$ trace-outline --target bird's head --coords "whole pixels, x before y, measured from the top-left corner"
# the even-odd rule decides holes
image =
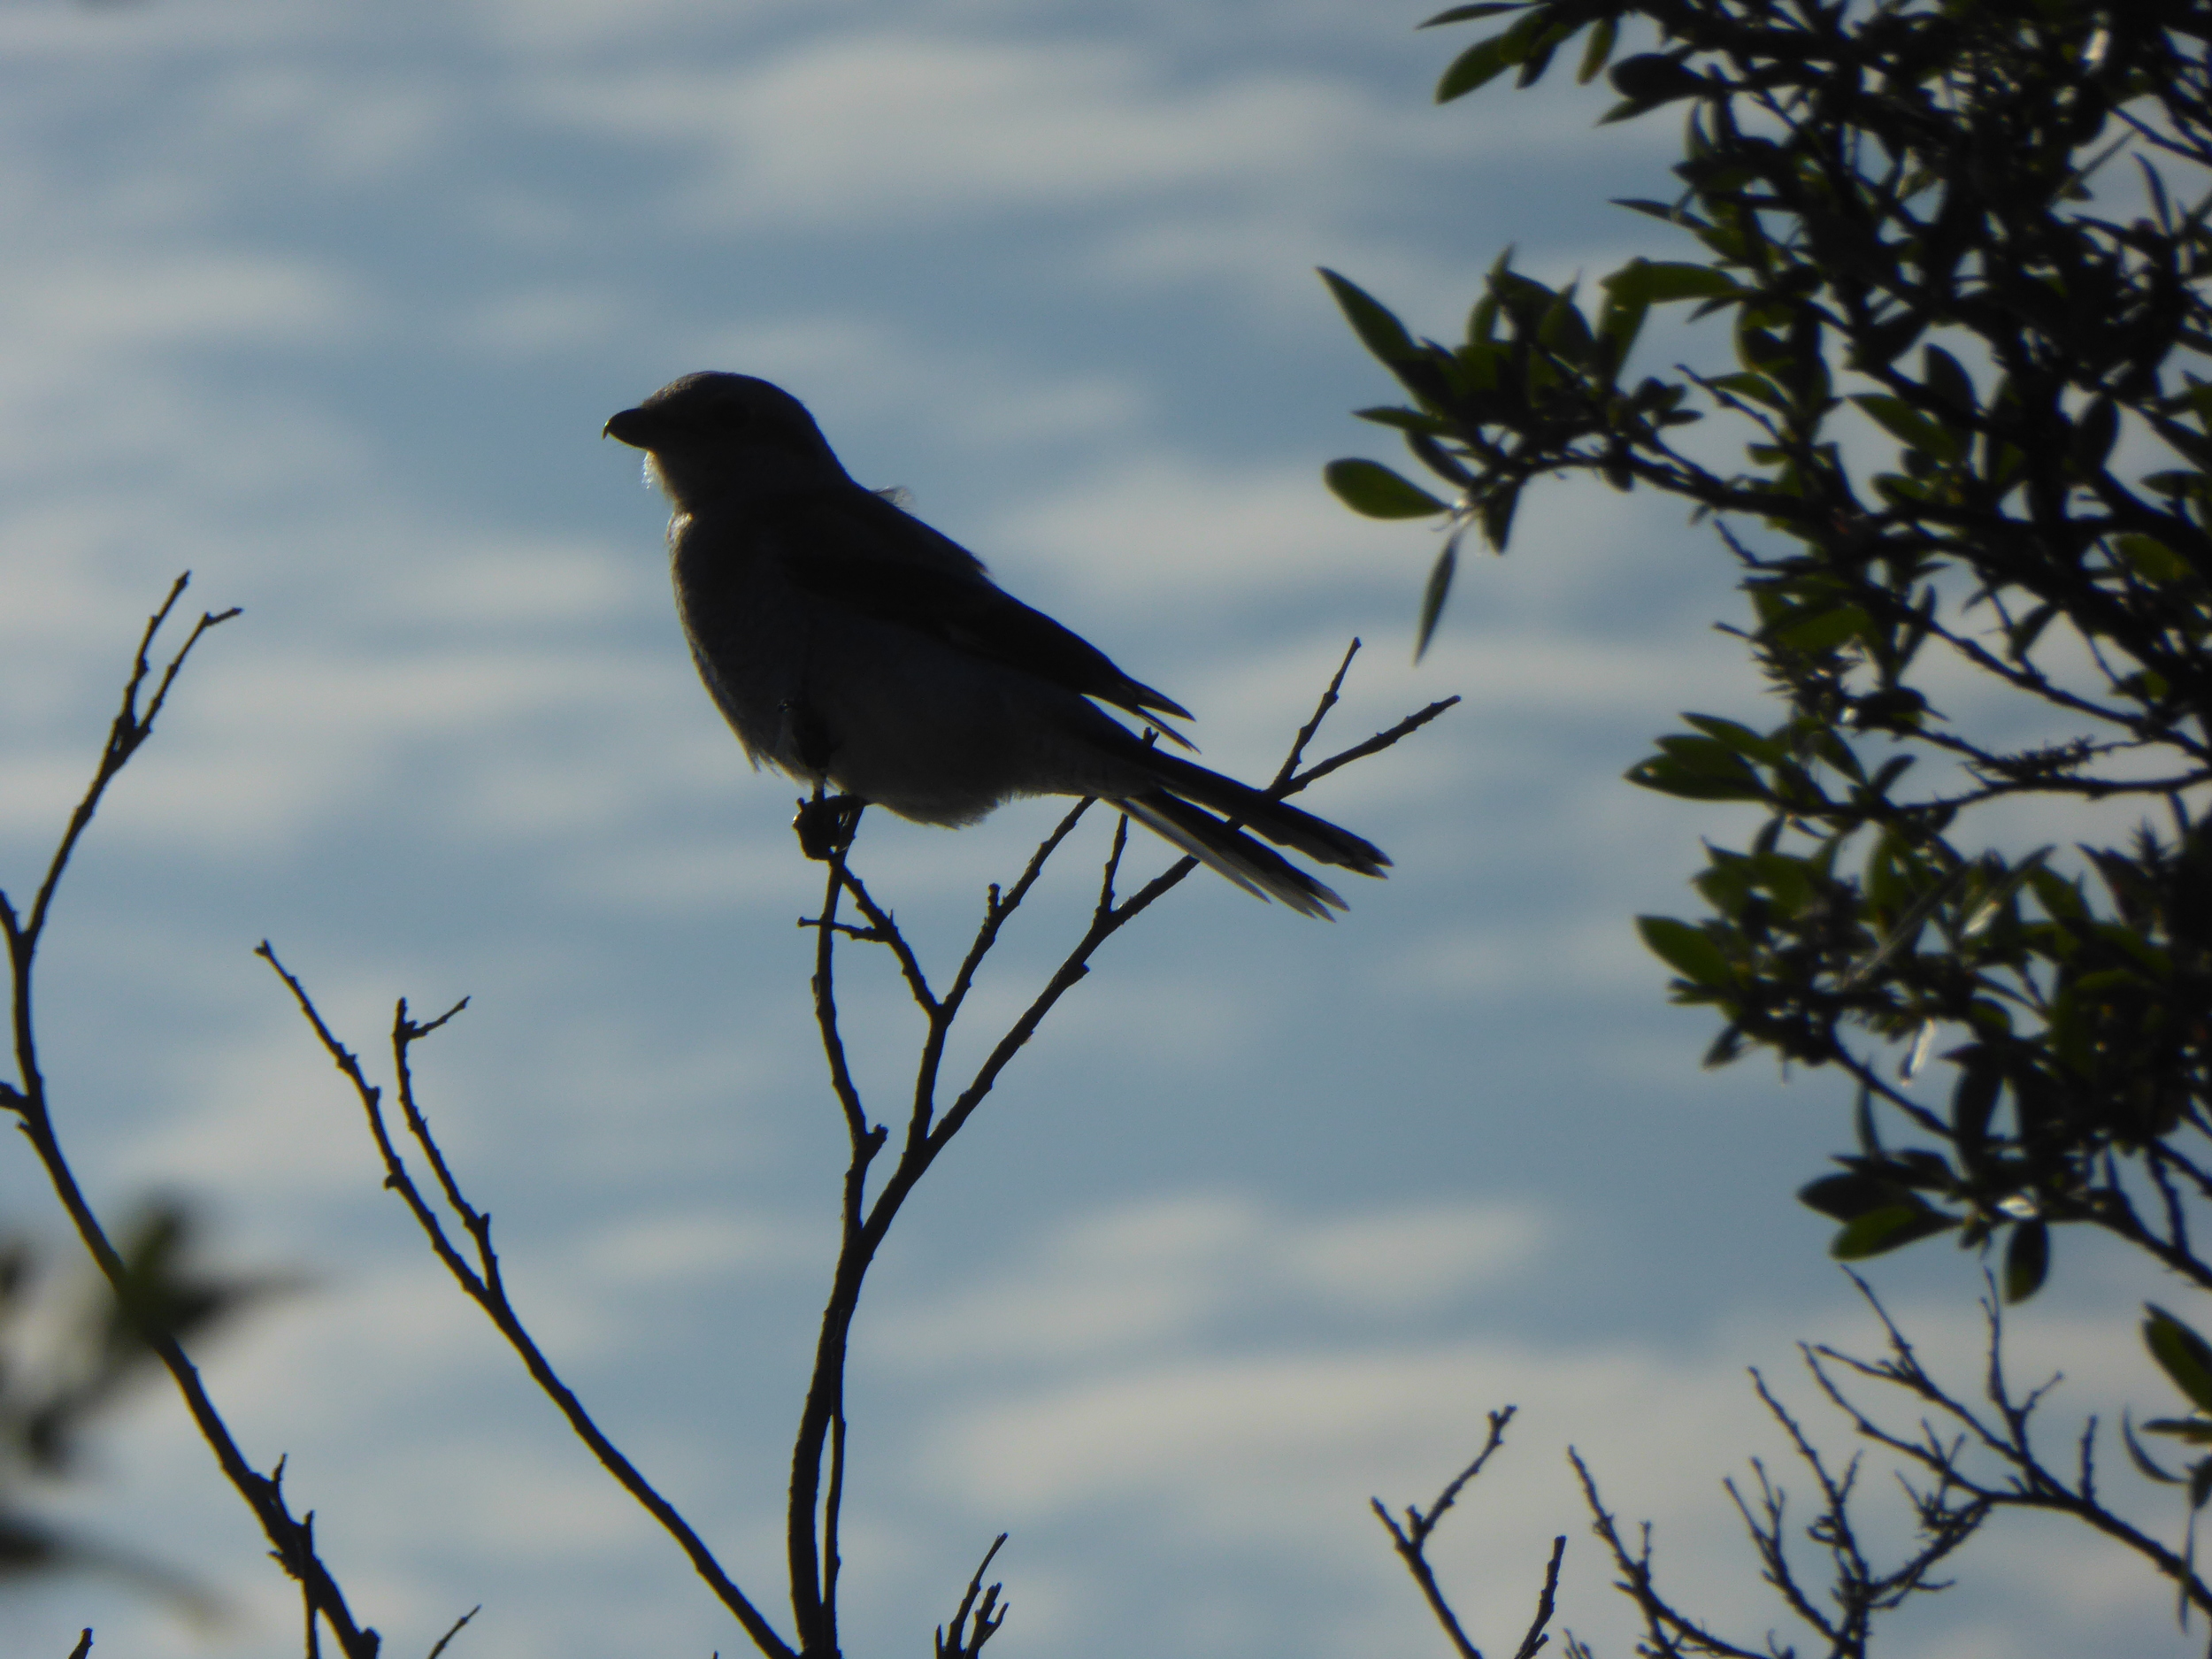
[[[849,480],[810,414],[800,402],[765,380],[707,370],[681,377],[607,420],[602,434],[648,452],[649,473],[680,512],[692,512],[720,498],[759,499]]]

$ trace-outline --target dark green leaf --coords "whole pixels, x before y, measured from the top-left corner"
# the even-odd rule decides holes
[[[1415,658],[1417,662],[1425,655],[1439,622],[1455,578],[1461,533],[1455,531],[1447,540],[1425,584],[1417,625]]]
[[[1757,772],[1729,746],[1709,737],[1677,735],[1659,739],[1659,754],[1632,768],[1626,777],[1636,785],[1690,800],[1764,800],[1770,792]]]
[[[1801,1203],[1836,1220],[1848,1222],[1861,1215],[1895,1203],[1898,1196],[1893,1184],[1865,1171],[1852,1171],[1819,1178],[1800,1189],[1797,1196]]]
[[[2008,652],[2016,662],[2024,662],[2040,634],[2060,613],[2060,608],[2055,602],[2038,606],[2008,630],[2007,643]]]
[[[1763,630],[1763,638],[1801,652],[1817,653],[1833,649],[1846,642],[1866,635],[1872,625],[1867,612],[1855,605],[1840,605],[1792,613],[1780,626]]]
[[[1655,218],[1671,225],[1695,227],[1702,223],[1682,204],[1664,203],[1644,198],[1614,198],[1610,204]]]
[[[1416,411],[1393,406],[1373,406],[1353,411],[1356,418],[1403,431],[1435,434],[1444,430],[1444,424],[1439,418]]]
[[[1955,1184],[1955,1178],[1947,1159],[1940,1154],[1928,1148],[1909,1148],[1889,1154],[1886,1167],[1895,1179],[1906,1185],[1937,1192],[1948,1192]]]
[[[1592,341],[1591,332],[1571,291],[1561,294],[1542,317],[1538,328],[1539,342],[1570,362],[1579,365],[1586,361]]]
[[[1671,101],[1701,94],[1708,88],[1706,79],[1687,68],[1679,54],[1646,54],[1633,56],[1615,65],[1608,77],[1616,91],[1639,111]]]
[[[1978,407],[1972,381],[1957,360],[1939,347],[1931,344],[1923,347],[1924,377],[1929,391],[1959,414],[1971,414]]]
[[[2154,670],[2145,669],[2126,676],[2117,682],[2116,690],[2141,703],[2154,705],[2165,701],[2171,690],[2170,682]]]
[[[2047,1277],[2049,1263],[2048,1225],[2040,1220],[2015,1224],[2008,1244],[2004,1262],[2003,1293],[2006,1302],[2016,1303],[2026,1300],[2040,1287]]]
[[[1748,372],[1737,372],[1707,378],[1707,383],[1713,390],[1738,399],[1747,399],[1779,411],[1786,411],[1789,403],[1788,396],[1766,376]]]
[[[1617,20],[1610,16],[1600,20],[1592,30],[1576,75],[1577,84],[1587,84],[1602,70],[1610,55],[1617,38]]]
[[[1617,374],[1620,366],[1627,361],[1647,316],[1647,303],[1632,297],[1625,297],[1617,291],[1609,291],[1599,320],[1598,334],[1609,345],[1610,356],[1606,365],[1607,379]]]
[[[1421,356],[1419,348],[1394,314],[1363,289],[1325,266],[1318,271],[1360,339],[1372,355],[1388,364]]]
[[[1999,861],[1993,868],[2003,872],[1961,923],[1960,931],[1962,938],[1973,938],[1990,927],[2024,885],[2041,868],[2056,848],[2047,843],[2007,871]]]
[[[1324,470],[1325,481],[1340,500],[1355,511],[1370,518],[1391,519],[1428,517],[1449,511],[1448,506],[1381,464],[1356,457],[1332,461]]]
[[[1719,988],[1732,984],[1735,977],[1732,966],[1716,941],[1700,928],[1675,918],[1654,916],[1638,916],[1635,924],[1647,948],[1694,984]]]
[[[2078,478],[2093,478],[2101,471],[2118,436],[2118,411],[2110,397],[2099,397],[2089,405],[2077,423],[2065,461],[2068,472]]]
[[[1524,9],[1530,0],[1484,0],[1484,3],[1454,6],[1426,19],[1416,27],[1425,28],[1460,21],[1471,20],[1504,12]]]
[[[2140,533],[2126,533],[2113,537],[2114,549],[2131,569],[2148,580],[2160,585],[2173,585],[2187,580],[2193,573],[2190,566],[2164,543]]]
[[[1866,773],[1857,753],[1841,736],[1835,726],[1817,724],[1811,734],[1812,746],[1819,757],[1845,777],[1856,783],[1865,783]]]
[[[1956,1051],[1951,1057],[1961,1066],[1952,1104],[1952,1128],[1962,1157],[1970,1164],[1978,1158],[1986,1141],[1987,1129],[2004,1082],[2003,1069],[1993,1054],[1978,1044]]]
[[[1901,733],[1916,730],[1929,706],[1924,695],[1909,687],[1897,686],[1869,693],[1856,702],[1852,713],[1853,724],[1863,730],[1881,730]],[[1915,759],[1909,755],[1893,757],[1877,776],[1876,794],[1882,793],[1901,772]]]
[[[2046,915],[2055,920],[2085,920],[2088,912],[2077,884],[2049,871],[2039,868],[2029,879],[2036,898]]]
[[[2153,1357],[2197,1409],[2212,1413],[2212,1348],[2189,1326],[2155,1304],[2145,1303],[2147,1317],[2143,1325],[2144,1340]]]
[[[1514,28],[1470,46],[1453,61],[1439,81],[1433,98],[1440,104],[1451,102],[1477,89],[1506,71],[1521,64],[1529,54],[1532,43]]]
[[[1751,293],[1723,271],[1692,262],[1656,262],[1638,258],[1601,280],[1601,286],[1624,298],[1639,299],[1647,303],[1662,303],[1681,300],[1747,297]]]
[[[1763,763],[1772,764],[1783,759],[1788,751],[1782,741],[1766,736],[1738,722],[1708,715],[1686,712],[1683,718],[1689,725],[1735,752]]]
[[[1476,486],[1478,480],[1452,451],[1423,429],[1409,427],[1406,431],[1405,440],[1409,448],[1429,470],[1463,492]]]
[[[1880,426],[1912,449],[1947,462],[1957,460],[1964,451],[1962,435],[1898,397],[1883,393],[1852,396],[1849,401],[1868,413]]]
[[[1702,767],[1686,764],[1671,756],[1661,755],[1638,764],[1624,774],[1626,780],[1636,786],[1683,799],[1710,801],[1763,801],[1768,799],[1770,791],[1748,768],[1735,776],[1718,774]]]
[[[1480,520],[1486,540],[1494,550],[1502,554],[1506,551],[1520,495],[1518,484],[1494,488],[1481,503]]]
[[[1829,1248],[1832,1258],[1847,1261],[1869,1258],[1956,1227],[1960,1222],[1916,1201],[1896,1203],[1858,1216],[1837,1233]]]

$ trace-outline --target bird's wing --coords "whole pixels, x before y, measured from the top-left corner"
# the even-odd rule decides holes
[[[967,652],[1149,718],[1155,712],[1190,719],[1189,711],[1163,694],[1133,680],[1079,635],[996,588],[968,551],[888,502],[856,487],[831,498],[816,495],[779,517],[774,532],[787,543],[786,575],[801,590],[872,618],[900,624]],[[1187,744],[1179,734],[1161,727],[1171,740]]]

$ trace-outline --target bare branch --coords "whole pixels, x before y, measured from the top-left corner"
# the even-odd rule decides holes
[[[982,1589],[982,1577],[1009,1536],[1002,1532],[993,1542],[970,1581],[949,1628],[940,1625],[935,1633],[935,1659],[974,1659],[1003,1622],[1009,1609],[1000,1604],[1001,1584],[994,1583],[986,1593]],[[966,1627],[972,1610],[976,1621],[972,1633]]]
[[[438,1659],[456,1635],[482,1610],[480,1604],[462,1615],[429,1651],[426,1659]]]
[[[335,1038],[303,985],[265,941],[257,950],[285,983],[324,1048],[358,1097],[386,1170],[386,1185],[401,1196],[443,1266],[516,1350],[531,1376],[604,1468],[675,1540],[699,1574],[768,1659],[797,1659],[797,1651],[783,1640],[733,1582],[689,1525],[610,1440],[546,1359],[507,1298],[490,1236],[490,1217],[467,1202],[414,1101],[409,1049],[412,1042],[459,1012],[459,1005],[425,1027],[410,1023],[401,1002],[394,1032],[395,1066],[410,1132],[437,1171],[442,1191],[472,1239],[477,1263],[472,1264],[454,1244],[434,1207],[426,1200],[399,1153],[384,1120],[380,1090],[368,1081],[357,1059]]]
[[[1296,792],[1335,771],[1391,747],[1463,701],[1455,695],[1430,704],[1384,731],[1295,775],[1287,785],[1271,788],[1268,793],[1278,797]]]
[[[1289,750],[1270,786],[1271,790],[1284,788],[1296,773],[1298,764],[1329,712],[1338,702],[1342,684],[1354,657],[1363,644],[1356,635],[1352,640],[1311,716],[1296,733]]]
[[[156,676],[152,643],[188,585],[189,572],[178,577],[142,634],[98,764],[58,843],[27,914],[19,915],[0,893],[0,931],[6,938],[11,972],[12,1043],[19,1079],[0,1093],[0,1103],[14,1112],[79,1236],[104,1278],[119,1291],[125,1288],[128,1271],[86,1196],[61,1147],[42,1071],[33,1011],[36,953],[61,881],[109,787],[148,738],[189,655],[207,631],[239,614],[236,609],[204,613]],[[357,1624],[340,1588],[312,1548],[311,1519],[294,1519],[280,1490],[280,1472],[265,1478],[250,1464],[205,1389],[196,1370],[174,1336],[154,1329],[142,1333],[146,1344],[168,1372],[224,1474],[253,1510],[276,1559],[302,1586],[311,1630],[318,1617],[328,1623],[348,1659],[373,1659],[380,1643],[376,1632]],[[151,695],[140,703],[150,679],[154,682]]]
[[[1443,1489],[1426,1512],[1409,1505],[1402,1527],[1379,1499],[1371,1499],[1371,1506],[1391,1535],[1394,1548],[1461,1659],[1483,1659],[1463,1631],[1425,1555],[1425,1545],[1439,1522],[1503,1444],[1505,1431],[1517,1410],[1511,1405],[1489,1412],[1486,1440],[1473,1459]],[[1553,1616],[1566,1542],[1563,1534],[1555,1539],[1534,1617],[1512,1659],[1531,1659],[1549,1640],[1546,1630]]]

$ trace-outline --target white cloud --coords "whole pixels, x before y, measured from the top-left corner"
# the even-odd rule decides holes
[[[468,101],[449,73],[396,74],[381,65],[337,65],[294,54],[281,59],[245,58],[194,88],[195,139],[222,157],[214,171],[235,189],[247,179],[314,176],[340,189],[395,179],[424,165],[434,165],[458,138]]]
[[[656,57],[689,40],[727,41],[733,9],[721,0],[478,0],[465,9],[496,46],[526,60],[553,58],[602,59],[608,54]],[[796,0],[748,0],[741,12],[745,21],[757,25],[780,12],[803,9]]]
[[[134,352],[153,348],[250,341],[261,344],[327,341],[359,321],[366,303],[349,279],[327,265],[233,248],[134,250],[130,257],[106,257],[11,264],[12,275],[0,296],[10,316],[10,326],[38,340],[48,353],[96,349]]]
[[[722,1210],[696,1210],[675,1215],[658,1215],[617,1224],[580,1244],[578,1254],[582,1267],[604,1284],[620,1286],[662,1285],[706,1276],[720,1277],[739,1271],[827,1266],[827,1228],[810,1218],[764,1215],[733,1216]]]
[[[372,585],[365,598],[383,600],[391,616],[464,628],[488,624],[527,626],[562,623],[588,623],[644,608],[649,595],[656,613],[663,601],[657,584],[639,580],[636,560],[595,542],[480,539],[417,561],[403,588],[388,581]]]
[[[1283,70],[1183,87],[1163,85],[1147,56],[1107,42],[1044,43],[877,34],[812,38],[762,64],[624,72],[541,83],[537,95],[546,115],[613,135],[703,153],[708,173],[690,189],[692,212],[751,223],[871,224],[1029,207],[1060,209],[1139,192],[1187,189],[1263,176],[1328,192],[1341,177],[1344,158],[1377,149],[1439,150],[1451,141],[1409,113],[1383,110],[1355,84]]]
[[[918,414],[926,415],[926,441],[974,450],[1128,436],[1148,409],[1141,384],[1125,373],[1098,372],[1054,378],[1041,377],[1035,365],[992,350],[960,350],[926,342],[877,319],[852,313],[813,313],[719,326],[703,335],[683,368],[718,367],[757,375],[782,384],[811,405],[834,447],[845,449],[856,418],[895,423],[906,437]],[[918,481],[867,478],[872,486]],[[848,464],[866,472],[848,452]]]
[[[1493,1205],[1432,1204],[1321,1223],[1306,1236],[1281,1247],[1283,1263],[1330,1301],[1358,1309],[1405,1311],[1432,1305],[1471,1286],[1530,1266],[1546,1227],[1533,1210]]]
[[[1252,1205],[1186,1197],[1112,1211],[1067,1226],[1015,1274],[952,1305],[917,1310],[910,1329],[868,1350],[872,1369],[968,1359],[992,1379],[987,1391],[953,1394],[931,1412],[918,1445],[917,1482],[960,1494],[973,1515],[1049,1539],[1078,1519],[1139,1534],[1172,1559],[1227,1560],[1233,1551],[1262,1547],[1340,1586],[1334,1601],[1346,1623],[1418,1630],[1411,1592],[1393,1576],[1365,1508],[1370,1494],[1425,1505],[1482,1439],[1484,1410],[1515,1402],[1523,1409],[1505,1454],[1462,1499],[1432,1551],[1440,1572],[1471,1617],[1500,1624],[1499,1596],[1525,1618],[1544,1540],[1571,1536],[1564,1622],[1585,1636],[1624,1645],[1630,1617],[1611,1595],[1560,1447],[1577,1444],[1629,1530],[1654,1519],[1663,1586],[1687,1606],[1746,1638],[1785,1617],[1763,1589],[1720,1480],[1763,1455],[1805,1517],[1806,1474],[1752,1394],[1742,1366],[1756,1363],[1839,1467],[1855,1442],[1797,1366],[1793,1339],[1826,1336],[1863,1352],[1879,1343],[1870,1320],[1842,1301],[1657,1344],[1457,1335],[1467,1321],[1428,1322],[1420,1335],[1283,1335],[1255,1348],[1219,1335],[1225,1310],[1250,1298],[1253,1260],[1279,1260],[1286,1239],[1390,1239],[1367,1260],[1363,1283],[1389,1285],[1449,1233],[1466,1259],[1527,1274],[1511,1212],[1408,1209],[1354,1222],[1261,1223]],[[2134,1561],[2056,1527],[2026,1532],[1962,1558],[1961,1574],[1979,1586],[1965,1628],[1917,1644],[1901,1624],[1900,1651],[1934,1655],[2033,1638],[2032,1632],[2097,1629],[2153,1580]],[[2091,1320],[2030,1308],[2012,1318],[2011,1374],[2030,1384],[2062,1362],[2068,1382],[2044,1410],[2049,1445],[2064,1447],[2084,1412],[2105,1412],[2144,1386],[2147,1362],[2125,1345],[2099,1344]],[[1893,1309],[1932,1373],[1973,1401],[1983,1372],[1978,1322],[1932,1301]],[[1872,1465],[1861,1476],[1859,1519],[1878,1552],[1902,1543],[1903,1510]],[[2106,1494],[2162,1532],[2178,1517],[2124,1476]],[[1921,1408],[1870,1384],[1859,1388],[1878,1418],[1909,1430]],[[1187,1633],[1202,1616],[1182,1592],[1154,1616]],[[1082,1571],[1048,1547],[1044,1573]],[[1083,1591],[1063,1589],[1056,1604],[1079,1617]],[[1010,1329],[1033,1333],[1017,1370]],[[1264,1232],[1256,1256],[1238,1252]]]
[[[1134,612],[1174,600],[1218,605],[1233,594],[1277,598],[1315,586],[1341,587],[1352,572],[1432,557],[1432,544],[1345,512],[1323,488],[1316,469],[1277,463],[1248,467],[1156,452],[1123,458],[1002,511],[991,522],[987,545],[1020,551],[995,561],[995,572],[1012,587],[1022,583],[1010,571],[1034,569],[1080,594],[1087,603]],[[1412,561],[1406,557],[1409,541],[1417,542]]]
[[[588,285],[534,286],[494,295],[467,309],[456,321],[456,332],[463,342],[492,356],[518,359],[558,358],[621,336],[628,321],[618,295],[607,289]]]
[[[115,1177],[128,1188],[180,1182],[195,1192],[217,1189],[250,1172],[250,1179],[280,1187],[291,1198],[362,1190],[381,1178],[376,1154],[358,1116],[359,1109],[303,1024],[283,1018],[288,1009],[265,1015],[254,1038],[196,1054],[180,1073],[196,1104],[179,1106],[142,1126],[114,1161]]]
[[[1024,1255],[1022,1266],[941,1301],[921,1302],[879,1317],[871,1325],[865,1349],[877,1363],[904,1366],[1043,1360],[1064,1363],[1092,1356],[1126,1355],[1188,1340],[1220,1318],[1293,1308],[1396,1317],[1427,1310],[1530,1261],[1543,1227],[1532,1211],[1515,1207],[1471,1203],[1424,1205],[1313,1220],[1273,1212],[1248,1197],[1202,1192],[1146,1202],[1082,1218]]]

